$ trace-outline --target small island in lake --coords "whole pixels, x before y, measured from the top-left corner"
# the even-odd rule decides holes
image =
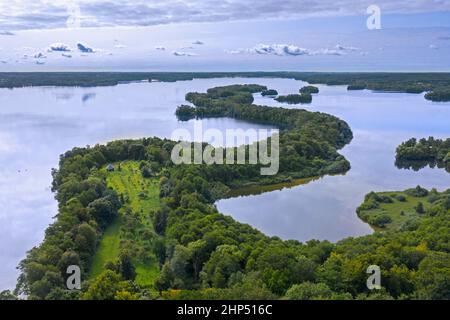
[[[299,92],[302,94],[317,94],[319,93],[319,89],[318,87],[309,85],[310,86],[305,86],[300,89]]]
[[[265,90],[261,92],[261,95],[264,96],[276,96],[278,95],[278,91],[273,89],[267,89],[269,90]]]
[[[275,100],[282,103],[295,104],[307,104],[312,102],[312,95],[308,93],[306,94],[292,94],[280,96],[278,96]]]

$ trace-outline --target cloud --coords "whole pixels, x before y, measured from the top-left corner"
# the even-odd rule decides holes
[[[121,44],[116,44],[114,47],[118,49],[122,49],[127,47],[126,46]]]
[[[254,47],[245,49],[239,49],[231,51],[228,51],[228,53],[235,54],[252,54],[265,55],[288,56],[303,56],[326,55],[334,55],[339,56],[344,55],[348,52],[358,51],[359,49],[355,47],[345,47],[341,45],[336,45],[334,49],[325,48],[317,50],[313,50],[305,48],[290,44],[274,44],[270,45],[266,44],[260,44]]]
[[[436,38],[439,40],[450,40],[450,36],[440,36]]]
[[[192,44],[197,45],[204,45],[204,42],[200,41],[201,40],[197,40],[192,43]]]
[[[196,56],[199,54],[194,53],[179,51],[174,51],[171,53],[175,56],[184,56],[189,57]]]
[[[39,52],[38,54],[37,52],[34,56],[35,59],[43,59],[47,58],[43,53]]]
[[[271,0],[192,0],[188,2],[177,0],[10,0],[0,2],[0,25],[4,28],[9,30],[65,28],[71,20],[79,21],[81,27],[126,26],[145,26],[189,22],[210,22],[261,19],[285,19],[330,16],[365,15],[367,7],[372,4],[374,0],[311,0],[305,1],[287,0],[283,1]],[[399,13],[404,14],[426,12],[450,11],[450,0],[429,1],[425,0],[377,0],[376,4],[382,8],[384,14],[389,13]]]
[[[4,30],[0,30],[0,36],[11,36],[16,35],[12,32]]]
[[[336,50],[343,51],[359,51],[360,49],[356,47],[350,46],[344,46],[339,44],[338,43],[335,47]]]
[[[47,50],[49,52],[70,52],[71,50],[71,49],[68,45],[61,43],[54,43],[49,46]]]
[[[72,58],[72,55],[63,53],[63,54],[60,55],[64,57],[67,58]]]
[[[431,44],[430,43],[429,48],[435,50],[439,49],[439,47],[433,44]]]
[[[326,49],[322,49],[315,51],[312,52],[311,55],[328,55],[341,56],[346,54],[343,50],[339,50],[324,48]]]
[[[78,43],[77,46],[78,50],[84,53],[93,53],[94,51],[94,49],[84,44],[80,43]]]
[[[44,65],[45,63],[45,61],[35,61],[35,64],[40,65]]]
[[[161,46],[157,46],[156,45],[155,50],[165,51],[166,50],[165,47]]]
[[[264,44],[260,44],[254,47],[246,49],[240,49],[228,52],[235,54],[250,54],[269,55],[286,56],[290,56],[309,55],[311,52],[307,49],[298,47],[294,45],[280,44],[274,44],[270,45]]]

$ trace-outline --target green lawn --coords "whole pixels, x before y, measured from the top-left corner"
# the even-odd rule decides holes
[[[135,237],[130,238],[129,233],[121,232],[121,227],[123,223],[123,216],[127,210],[140,214],[141,219],[137,228],[149,230],[154,234],[152,222],[148,217],[148,213],[159,208],[159,181],[156,177],[144,179],[139,168],[139,163],[135,161],[128,161],[118,164],[114,164],[115,168],[115,172],[108,172],[103,168],[107,178],[107,186],[113,189],[127,200],[125,204],[119,211],[119,218],[107,228],[101,240],[93,261],[90,277],[94,277],[101,273],[106,262],[113,261],[118,258],[120,251],[120,244],[121,240],[132,240],[137,246],[144,245],[143,240]],[[156,259],[151,255],[150,262],[134,261],[137,275],[136,282],[141,285],[152,285],[159,272],[159,268]]]

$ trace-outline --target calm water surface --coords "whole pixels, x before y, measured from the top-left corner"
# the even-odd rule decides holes
[[[98,88],[40,88],[0,89],[0,208],[0,289],[13,288],[17,275],[16,266],[28,250],[42,241],[45,229],[57,212],[57,205],[50,190],[51,178],[50,169],[57,166],[59,155],[75,146],[91,145],[117,139],[156,136],[170,138],[173,130],[184,127],[192,132],[194,121],[178,122],[173,114],[178,104],[185,103],[184,96],[189,91],[204,91],[213,86],[240,83],[259,83],[278,90],[281,94],[297,92],[303,82],[285,79],[237,79],[208,79],[171,83],[140,83]],[[394,165],[394,152],[397,144],[413,136],[450,137],[450,104],[439,104],[426,101],[423,96],[393,93],[347,92],[344,87],[332,87],[320,86],[321,92],[306,109],[325,112],[336,115],[348,122],[356,137],[342,152],[352,164],[352,170],[345,176],[328,176],[307,184],[261,194],[222,200],[217,203],[219,210],[242,222],[250,224],[269,235],[276,235],[284,239],[308,240],[313,238],[334,240],[371,233],[371,229],[356,217],[355,210],[367,192],[374,190],[397,190],[421,184],[426,187],[436,187],[441,190],[450,187],[450,176],[441,170],[427,168],[418,172],[397,169]],[[202,121],[203,128],[215,128],[223,131],[228,128],[261,128],[266,127],[229,119],[206,119]],[[271,99],[256,96],[256,104],[281,105]]]

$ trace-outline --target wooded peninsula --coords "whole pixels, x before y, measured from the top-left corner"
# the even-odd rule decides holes
[[[209,89],[206,93],[189,92],[185,99],[194,106],[180,106],[175,113],[181,119],[216,117],[229,117],[255,123],[275,125],[280,131],[280,170],[276,176],[260,176],[260,164],[230,165],[174,165],[169,157],[176,142],[158,138],[113,141],[103,145],[73,149],[61,155],[58,169],[53,171],[53,187],[59,210],[55,222],[47,229],[43,243],[29,251],[19,267],[21,272],[15,294],[24,294],[30,299],[327,299],[339,300],[362,299],[447,299],[450,294],[450,191],[427,190],[419,186],[402,192],[370,193],[358,210],[358,215],[374,227],[375,233],[364,237],[344,239],[336,243],[314,240],[304,243],[267,236],[249,225],[240,223],[218,211],[214,203],[242,185],[266,185],[304,178],[346,173],[351,165],[338,151],[352,141],[353,134],[346,122],[328,114],[303,110],[253,105],[253,95],[270,89],[259,85],[234,85]],[[331,74],[269,73],[278,77],[301,77],[311,83],[356,84],[375,90],[406,91],[415,86],[426,91],[450,84],[450,74],[422,74],[415,78],[412,74]],[[106,74],[102,80],[83,74],[67,77],[61,73],[58,84],[108,85],[127,79],[131,81],[149,79],[163,81],[185,80],[190,77],[246,76],[250,77],[267,76],[267,73],[152,74]],[[50,84],[58,79],[58,75],[14,79],[0,74],[2,86]],[[376,264],[383,270],[383,290],[371,291],[366,287],[367,267]],[[82,290],[67,290],[65,284],[68,265],[79,265],[82,270]],[[432,161],[441,159],[448,142],[420,141],[439,150],[433,153]],[[413,140],[398,148],[398,155],[413,154],[422,147]]]

